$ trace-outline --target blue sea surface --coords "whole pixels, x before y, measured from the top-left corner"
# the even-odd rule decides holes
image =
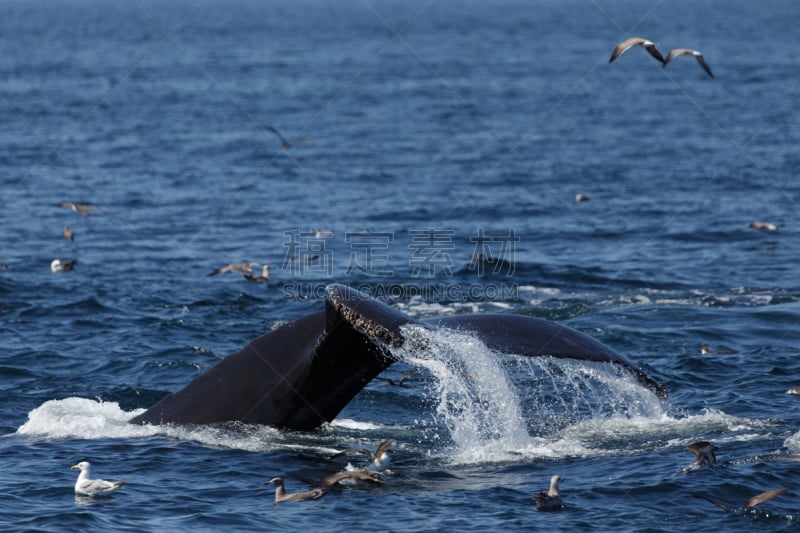
[[[0,447],[0,530],[185,530],[464,531],[515,530],[597,531],[796,530],[800,519],[799,462],[790,459],[800,452],[800,399],[784,392],[800,384],[800,55],[800,4],[794,0],[711,0],[419,1],[93,0],[0,2]],[[471,313],[515,313],[553,320],[589,334],[619,352],[670,389],[664,403],[621,370],[602,364],[494,353],[465,333],[422,331],[428,350],[400,349],[382,377],[396,379],[418,367],[402,388],[374,379],[332,423],[307,433],[238,424],[199,426],[133,426],[126,421],[264,333],[323,307],[323,288],[333,282],[355,286],[414,318]],[[356,457],[330,459],[340,449],[374,447],[389,436],[398,440],[383,485],[344,484],[314,502],[275,504],[270,478],[281,475],[289,491],[300,491],[327,474],[362,464]],[[662,68],[644,49],[632,48],[609,65],[614,45],[630,35],[653,39],[663,54],[679,46],[702,50],[714,79],[687,55]],[[95,477],[129,482],[111,499],[76,500],[72,464],[91,460]],[[532,499],[558,473],[566,508],[560,513],[537,513]],[[269,284],[246,281],[240,273],[207,275],[225,264],[244,261],[271,264]],[[703,439],[718,445],[718,465],[682,474],[693,458],[685,446]],[[748,497],[781,486],[790,490],[754,509],[743,509]],[[95,204],[88,218],[58,204],[65,201]],[[55,258],[78,260],[72,272],[51,273]],[[780,231],[756,231],[753,221],[774,222]],[[730,514],[699,498],[698,494],[727,503]],[[76,232],[73,242],[61,237],[65,224]]]

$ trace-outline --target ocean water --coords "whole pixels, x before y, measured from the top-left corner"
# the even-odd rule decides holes
[[[774,458],[800,453],[799,397],[783,392],[800,384],[799,179],[800,113],[799,4],[792,0],[748,1],[397,1],[97,0],[0,2],[0,264],[0,524],[3,530],[289,530],[362,531],[595,530],[599,531],[794,530],[799,526],[798,462]],[[474,338],[453,332],[420,333],[428,350],[401,349],[383,376],[395,379],[419,367],[402,388],[375,379],[330,424],[309,433],[233,424],[183,427],[131,426],[127,420],[266,331],[322,308],[321,289],[331,281],[359,287],[415,318],[471,313],[516,313],[556,320],[607,343],[669,388],[670,399],[662,403],[623,372],[606,365],[493,353]],[[398,440],[383,486],[344,485],[316,502],[276,505],[267,479],[281,475],[292,492],[348,465],[331,455],[346,448],[373,447],[389,436]],[[679,57],[665,69],[638,47],[608,64],[614,44],[634,34],[655,40],[663,53],[680,46],[702,50],[715,78],[708,77],[692,57]],[[76,501],[73,463],[89,459],[98,478],[129,481],[113,499]],[[208,277],[215,268],[239,260],[272,264],[270,283],[252,283],[235,273]],[[556,473],[563,477],[564,512],[537,513],[532,498]],[[700,439],[719,445],[719,465],[680,474],[694,458],[684,447]],[[748,497],[779,486],[790,490],[752,511],[741,508]],[[88,218],[57,205],[63,200],[96,204]],[[73,272],[50,273],[54,258],[78,260]],[[776,233],[747,227],[758,219],[782,226]],[[711,496],[735,508],[728,514],[695,495]],[[65,224],[77,234],[71,243],[62,238]],[[285,150],[272,127],[295,144]]]

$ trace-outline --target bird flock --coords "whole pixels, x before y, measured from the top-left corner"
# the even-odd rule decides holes
[[[385,481],[380,477],[386,473],[391,473],[388,469],[391,458],[390,448],[398,443],[395,438],[389,438],[380,443],[374,452],[365,448],[349,449],[334,454],[331,459],[349,455],[365,455],[368,459],[367,465],[360,469],[353,468],[348,465],[348,469],[326,476],[314,483],[310,490],[290,493],[286,491],[283,477],[274,477],[263,484],[275,486],[275,502],[299,502],[318,499],[330,492],[334,486],[345,480],[359,481],[383,485]],[[109,498],[128,481],[108,481],[100,479],[91,479],[91,464],[87,461],[82,461],[69,468],[80,471],[74,487],[75,496],[81,498]]]
[[[695,459],[692,464],[679,470],[680,474],[690,472],[706,467],[712,467],[717,464],[716,452],[720,449],[715,445],[708,441],[699,441],[688,445],[686,449],[695,454]],[[744,511],[749,511],[766,502],[787,491],[787,487],[779,487],[755,495],[750,498],[744,503],[742,507]],[[731,507],[715,499],[705,495],[699,494],[693,494],[694,497],[707,501],[721,508],[728,513],[733,512]],[[762,458],[772,460],[800,460],[800,456],[792,455],[775,455]]]
[[[633,47],[643,48],[665,68],[673,59],[682,56],[690,56],[694,57],[705,72],[712,78],[715,78],[703,55],[700,51],[687,48],[678,48],[670,50],[665,59],[656,47],[656,43],[647,39],[639,37],[632,37],[622,41],[615,47],[609,60],[609,64],[613,62],[624,53]]]
[[[311,484],[308,490],[287,493],[283,477],[277,476],[270,479],[263,484],[275,486],[274,503],[313,501],[329,494],[336,485],[346,480],[353,484],[361,482],[377,485],[385,484],[384,476],[396,474],[388,468],[391,458],[390,448],[397,445],[397,439],[389,438],[380,443],[374,452],[366,448],[345,449],[330,456],[331,460],[345,456],[362,455],[367,458],[367,463],[360,468],[356,468],[348,463],[347,469],[328,475]],[[128,481],[109,481],[98,479],[91,479],[91,464],[87,461],[83,461],[69,468],[81,471],[73,489],[78,498],[99,498],[110,497]],[[559,512],[567,508],[562,497],[559,485],[564,479],[559,475],[551,475],[549,489],[539,492],[533,496],[535,510],[539,512]],[[719,448],[709,441],[698,441],[688,445],[686,449],[696,456],[692,464],[680,469],[678,473],[688,473],[704,468],[713,467],[718,464],[716,454]],[[778,487],[754,495],[742,504],[742,509],[747,512],[789,490],[785,487]],[[694,497],[710,502],[729,513],[733,512],[733,507],[705,494],[693,494]],[[800,455],[774,455],[761,459],[800,461]]]

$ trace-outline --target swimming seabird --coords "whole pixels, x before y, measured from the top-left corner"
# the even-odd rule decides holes
[[[327,476],[314,484],[319,487],[329,487],[344,479],[353,479],[377,483],[384,483],[384,481],[374,476],[380,475],[380,473],[376,471],[367,469],[368,470],[363,470],[343,471]]]
[[[590,199],[588,195],[582,194],[578,193],[580,194],[576,194],[575,200],[579,203],[584,202],[588,202]]]
[[[325,495],[329,491],[321,488],[316,488],[306,492],[286,493],[283,480],[281,477],[275,477],[263,484],[272,484],[276,486],[275,495],[275,499],[276,503],[281,502],[297,502],[317,499]]]
[[[64,272],[73,270],[75,264],[77,264],[77,260],[66,260],[54,259],[51,263],[50,268],[53,273]]]
[[[80,473],[75,484],[75,494],[82,496],[108,496],[127,482],[125,481],[113,482],[97,479],[93,480],[89,479],[91,466],[88,461],[83,461],[70,467],[72,470],[79,469]]]
[[[334,231],[314,229],[314,234],[315,232],[315,238],[328,238],[334,236]]]
[[[612,62],[629,49],[634,46],[640,47],[645,49],[657,60],[663,65],[665,61],[663,57],[656,47],[656,43],[646,39],[638,37],[631,37],[619,43],[615,48],[609,60],[609,64]]]
[[[78,213],[83,217],[88,217],[90,213],[88,212],[91,210],[99,211],[98,207],[92,204],[82,204],[73,202],[69,202],[65,201],[58,204],[58,207],[69,208]]]
[[[755,221],[750,224],[749,227],[757,230],[764,231],[778,231],[780,226],[767,222]]]
[[[670,51],[667,56],[662,65],[664,67],[676,57],[683,55],[690,55],[695,57],[700,65],[709,76],[715,78],[711,70],[705,61],[702,53],[695,50],[684,48],[677,48]]]
[[[564,506],[559,490],[558,485],[561,480],[560,476],[554,474],[551,478],[550,487],[548,491],[542,491],[534,497],[536,509],[538,511],[558,511],[563,510]]]
[[[384,381],[390,385],[395,386],[402,387],[404,382],[412,375],[420,370],[417,366],[407,372],[396,382],[390,378],[382,377],[378,377],[377,379]]]
[[[713,465],[717,463],[715,453],[719,448],[710,442],[706,441],[698,441],[687,446],[686,450],[693,452],[695,455],[695,461],[689,466],[683,468],[680,472],[686,472],[695,470],[705,466]]]
[[[245,279],[250,281],[261,282],[269,282],[269,271],[270,265],[264,264],[262,267],[262,272],[260,275],[256,274],[244,274]]]
[[[252,267],[260,265],[260,263],[250,262],[246,262],[242,263],[232,263],[225,266],[217,269],[207,276],[214,276],[222,273],[229,272],[236,272],[251,273],[253,272]]]
[[[759,494],[752,497],[744,504],[744,509],[747,510],[751,509],[775,497],[788,490],[787,488],[783,487],[781,488],[773,489]],[[721,508],[727,512],[731,512],[731,509],[723,503],[702,495],[696,494],[693,496],[707,501]]]
[[[74,231],[71,229],[66,225],[64,226],[63,235],[65,240],[73,241],[74,237]]]
[[[351,449],[340,452],[331,457],[334,458],[345,455],[362,454],[366,455],[374,466],[382,468],[389,459],[390,455],[388,452],[388,447],[397,444],[397,441],[393,438],[389,438],[382,442],[377,448],[374,454],[369,450],[365,448]]]
[[[705,355],[714,354],[731,354],[735,352],[727,348],[719,348],[713,349],[706,344],[701,344],[700,349],[701,354]]]

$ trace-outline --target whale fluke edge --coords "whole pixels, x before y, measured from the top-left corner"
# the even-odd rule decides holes
[[[492,350],[523,356],[548,356],[614,363],[625,368],[660,398],[667,398],[666,389],[615,351],[593,338],[561,324],[528,316],[496,314],[450,316],[418,321],[355,289],[339,284],[326,286],[325,309],[302,317],[255,339],[241,350],[228,356],[177,392],[167,395],[143,413],[129,420],[136,424],[204,424],[235,421],[273,426],[282,429],[309,430],[331,421],[363,387],[395,361],[389,349],[405,343],[400,326],[414,324],[431,329],[446,328],[473,333]]]

